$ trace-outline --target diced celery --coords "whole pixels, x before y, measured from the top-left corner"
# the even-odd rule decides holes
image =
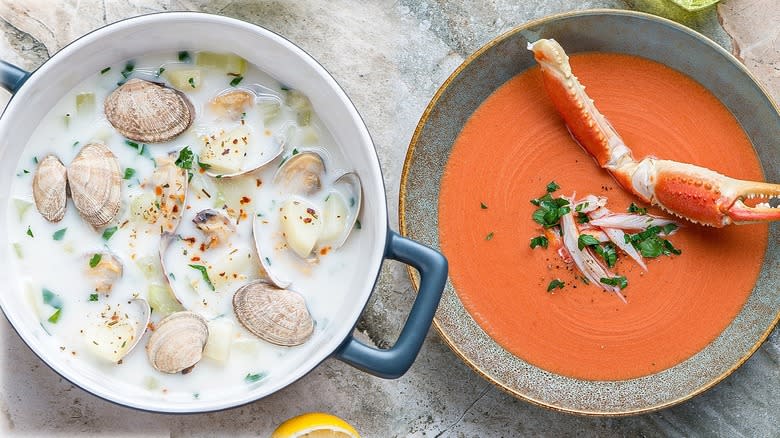
[[[214,199],[214,208],[220,209],[227,205],[227,199],[226,201],[224,194],[220,191],[218,191],[213,195]]]
[[[33,205],[32,202],[22,199],[14,198],[13,201],[15,207],[18,213],[19,221],[22,221],[29,208]]]
[[[267,126],[272,123],[279,118],[281,106],[280,102],[273,101],[269,102],[263,102],[258,104],[258,108],[262,115],[263,119],[264,125]]]
[[[164,285],[153,283],[148,286],[148,300],[149,304],[156,314],[159,314],[163,316],[179,311],[183,310],[183,308],[172,295],[170,288]]]
[[[233,322],[225,318],[219,318],[208,322],[208,339],[203,352],[204,356],[211,358],[218,361],[223,362],[228,358],[230,351],[234,330],[234,326]]]
[[[302,93],[296,90],[291,90],[287,92],[286,100],[286,104],[297,113],[297,121],[299,126],[307,126],[310,124],[312,113],[312,108],[309,99]]]
[[[225,71],[228,73],[241,74],[245,73],[247,66],[247,61],[235,54],[231,54],[208,52],[203,51],[196,54],[196,65],[206,67],[214,67]]]
[[[155,256],[148,255],[143,257],[135,259],[136,266],[137,265],[146,279],[154,279],[161,278],[162,272],[159,258]]]
[[[79,114],[87,114],[95,112],[95,97],[94,93],[88,92],[86,93],[80,93],[76,95],[76,109]]]
[[[201,83],[201,71],[198,69],[187,69],[185,70],[165,70],[164,75],[174,87],[184,91],[197,89]]]

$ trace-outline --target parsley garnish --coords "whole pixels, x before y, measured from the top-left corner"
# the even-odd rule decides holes
[[[213,292],[215,289],[214,285],[212,283],[209,277],[207,269],[205,266],[201,265],[190,264],[189,267],[190,267],[197,270],[201,273],[203,279],[208,285]]]
[[[666,235],[678,228],[675,224],[669,224],[662,227],[658,226],[651,226],[639,233],[633,234],[627,234],[623,237],[626,243],[631,243],[644,257],[653,258],[663,255],[668,255],[673,254],[677,255],[681,254],[681,250],[676,248],[667,240],[658,236],[662,233]]]
[[[641,215],[643,215],[647,214],[647,208],[642,208],[636,205],[636,204],[632,202],[627,209],[628,213],[633,213]]]
[[[134,176],[136,172],[134,168],[131,168],[129,167],[125,169],[124,175],[123,179],[128,180]]]
[[[199,157],[196,157],[196,160],[199,167],[204,170],[209,170],[207,169],[211,168],[211,165],[206,163],[200,162]]]
[[[34,235],[29,225],[26,232],[26,233],[29,237],[34,238]]]
[[[617,276],[609,278],[605,277],[600,278],[601,283],[613,286],[618,286],[621,290],[627,287],[628,283],[627,279],[623,276]]]
[[[89,295],[89,301],[92,302],[98,301],[98,294],[94,293]]]
[[[540,246],[544,248],[548,248],[548,238],[544,236],[538,236],[531,239],[530,244],[531,249],[538,247],[536,246]]]
[[[96,253],[91,257],[89,261],[89,265],[91,268],[95,268],[100,262],[102,258],[102,256],[100,253]]]
[[[124,78],[127,79],[130,75],[134,69],[135,65],[131,60],[130,62],[126,63],[124,70],[121,73]]]
[[[230,85],[234,87],[238,85],[243,79],[243,76],[239,76],[241,75],[235,77],[230,81]]]
[[[157,77],[161,76],[166,69],[164,67],[160,67],[157,72],[156,75]]]
[[[53,323],[53,324],[58,322],[59,319],[61,314],[61,308],[57,308],[54,313],[51,314],[48,319],[48,322]]]
[[[251,374],[253,373],[249,373],[244,378],[245,382],[250,383],[254,383],[259,381],[265,377],[267,375],[264,373],[259,373]]]
[[[545,195],[539,198],[531,200],[531,203],[539,207],[532,215],[533,220],[546,228],[549,228],[556,225],[560,222],[560,217],[570,212],[571,208],[568,200],[561,198],[554,198],[547,192]],[[548,184],[548,189],[551,187]]]
[[[566,284],[558,279],[553,279],[549,284],[547,288],[547,292],[551,292],[554,288],[562,289],[565,285]]]
[[[577,223],[581,223],[580,224],[589,222],[590,221],[589,217],[586,214],[579,212],[578,211],[576,219]]]
[[[194,82],[194,78],[192,77],[191,76],[188,80],[188,82],[192,88],[195,88],[196,86]]]
[[[136,142],[129,140],[125,140],[125,143],[129,146],[137,150],[140,150],[140,145]]]
[[[356,220],[355,223],[355,229],[361,230],[362,226],[359,220]]]
[[[492,240],[494,236],[494,232],[491,231],[491,232],[486,235],[485,240],[488,241]]]
[[[113,236],[118,229],[118,227],[117,226],[113,226],[105,229],[102,235],[102,238],[107,241]]]
[[[586,234],[581,234],[578,239],[578,249],[583,250],[587,246],[598,246],[600,242],[594,237],[590,235]]]
[[[481,202],[480,203],[480,208],[482,209],[486,209],[488,208],[487,205]]]
[[[103,68],[100,72],[100,74],[104,74],[111,70],[111,67],[107,67]]]
[[[178,60],[182,62],[189,62],[191,61],[191,57],[188,51],[179,51],[178,54]]]
[[[559,189],[560,187],[555,181],[551,181],[551,182],[547,184],[546,188],[546,192],[551,193]]]
[[[67,230],[67,228],[63,228],[54,232],[52,236],[53,240],[58,241],[62,240]]]
[[[192,151],[190,150],[189,146],[185,146],[179,153],[178,157],[175,162],[176,166],[188,170],[192,168],[192,164],[194,155]]]

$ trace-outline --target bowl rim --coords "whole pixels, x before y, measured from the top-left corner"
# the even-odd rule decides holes
[[[399,232],[406,237],[410,237],[407,226],[406,211],[408,183],[414,155],[423,130],[442,96],[462,71],[491,48],[523,31],[549,22],[572,17],[602,15],[627,16],[653,21],[673,28],[699,40],[726,58],[753,82],[778,114],[780,109],[760,81],[732,54],[706,36],[672,20],[647,13],[621,9],[596,8],[552,14],[525,22],[508,30],[493,38],[467,57],[448,77],[438,89],[423,112],[413,134],[405,157],[400,180],[398,212],[399,210]],[[780,310],[778,310],[773,321],[759,337],[755,344],[731,367],[705,384],[686,395],[666,402],[642,408],[626,409],[619,411],[604,411],[566,408],[526,395],[493,377],[489,371],[484,370],[467,356],[466,352],[450,337],[442,326],[437,315],[433,321],[433,326],[443,341],[469,368],[504,392],[534,405],[558,412],[596,417],[615,417],[636,415],[653,412],[685,402],[717,385],[748,360],[762,345],[780,322]],[[416,292],[419,288],[419,274],[408,266],[406,271]]]
[[[367,272],[365,283],[373,285],[359,295],[362,305],[352,304],[354,316],[349,315],[353,323],[348,329],[338,331],[314,351],[309,365],[296,367],[295,372],[286,373],[280,381],[272,385],[259,396],[247,392],[243,397],[234,395],[199,405],[185,404],[163,400],[143,400],[133,395],[124,396],[113,391],[111,386],[85,383],[81,374],[68,371],[55,356],[43,349],[33,346],[17,327],[18,319],[4,310],[4,306],[0,306],[0,310],[11,327],[27,348],[52,371],[76,387],[96,397],[122,407],[145,412],[169,414],[191,414],[217,412],[246,405],[267,397],[291,385],[311,372],[338,351],[344,340],[349,338],[376,284],[384,255],[386,242],[389,231],[385,184],[375,145],[365,122],[354,103],[332,74],[312,55],[284,36],[258,24],[231,17],[199,11],[158,11],[124,18],[101,26],[79,36],[59,49],[35,69],[31,70],[28,78],[11,97],[0,115],[0,119],[6,119],[6,111],[15,107],[30,87],[29,80],[40,77],[39,71],[46,71],[56,63],[67,63],[70,56],[88,42],[104,38],[106,32],[112,33],[127,27],[152,24],[157,26],[172,20],[196,20],[203,24],[227,25],[252,32],[261,37],[271,39],[284,46],[295,56],[312,65],[323,83],[329,83],[354,123],[360,142],[370,146],[369,155],[371,166],[375,167],[377,183],[383,194],[372,214],[377,217],[377,226],[368,231],[378,231],[376,247],[367,252],[368,260],[376,259],[376,270]]]

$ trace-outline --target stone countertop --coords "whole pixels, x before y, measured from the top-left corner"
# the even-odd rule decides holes
[[[144,413],[113,405],[74,387],[40,362],[21,341],[4,318],[0,318],[0,432],[17,435],[216,436],[266,435],[282,420],[309,411],[328,411],[349,420],[365,437],[447,436],[460,437],[527,436],[780,436],[780,336],[777,329],[747,363],[716,387],[686,403],[651,414],[621,418],[591,418],[555,413],[512,398],[475,374],[451,352],[434,331],[430,332],[418,359],[407,374],[394,382],[372,377],[335,360],[327,360],[301,380],[263,400],[229,411],[189,416]],[[195,10],[226,15],[249,21],[284,35],[319,60],[345,89],[362,115],[374,139],[385,178],[391,227],[397,229],[398,188],[403,159],[415,125],[434,92],[466,56],[500,33],[526,21],[552,13],[593,7],[632,8],[660,14],[669,13],[654,0],[542,0],[481,2],[472,0],[259,2],[219,0],[84,0],[80,1],[0,0],[0,58],[32,70],[69,42],[91,30],[126,17],[163,10]],[[734,52],[767,88],[776,101],[780,95],[780,4],[775,0],[724,0],[721,4],[684,21]],[[392,345],[415,296],[403,265],[388,261],[381,271],[379,283],[357,328],[378,346]]]

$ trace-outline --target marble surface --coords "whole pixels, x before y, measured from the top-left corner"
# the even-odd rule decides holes
[[[521,402],[490,385],[461,362],[432,330],[412,370],[395,382],[371,377],[335,360],[327,360],[305,378],[261,401],[225,412],[187,416],[142,413],[105,402],[69,384],[41,363],[2,318],[0,324],[0,434],[28,436],[58,435],[135,436],[265,436],[283,419],[308,411],[328,411],[350,420],[366,437],[621,436],[780,436],[780,335],[777,330],[746,364],[716,387],[690,401],[656,413],[624,418],[589,418],[556,413]],[[676,10],[663,8],[657,0],[508,0],[332,1],[128,0],[0,0],[0,58],[32,70],[69,42],[90,30],[126,17],[163,10],[194,10],[222,14],[253,22],[285,36],[318,59],[345,89],[362,115],[374,139],[385,178],[391,226],[397,230],[398,183],[406,149],[420,115],[437,88],[467,55],[500,33],[528,20],[561,11],[596,7],[631,8],[678,17]],[[780,94],[780,3],[776,0],[727,0],[684,21],[702,32],[736,54],[756,74],[777,101]],[[388,261],[357,329],[381,347],[392,345],[415,296],[403,265]]]

